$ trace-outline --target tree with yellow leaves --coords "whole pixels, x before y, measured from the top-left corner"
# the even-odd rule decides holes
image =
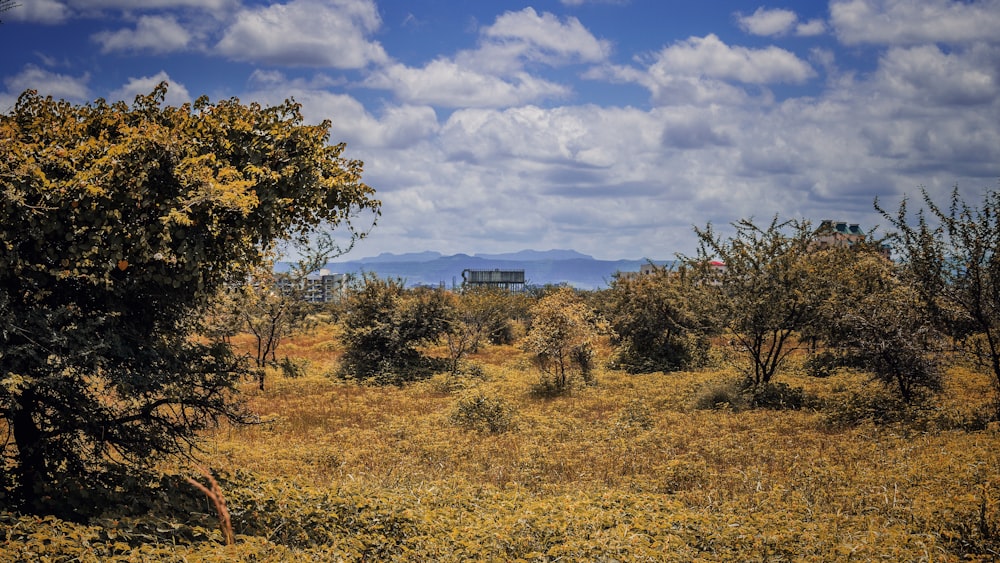
[[[189,453],[199,431],[220,419],[242,420],[245,414],[233,397],[234,386],[246,368],[224,343],[205,343],[194,338],[203,309],[222,286],[242,284],[275,245],[285,240],[306,240],[318,227],[339,225],[355,232],[350,222],[360,210],[377,215],[381,205],[361,180],[362,162],[343,158],[344,144],[328,144],[329,122],[308,126],[294,101],[268,108],[232,99],[211,104],[206,97],[179,107],[163,106],[167,86],[161,83],[149,96],[138,96],[132,104],[98,101],[79,106],[25,92],[10,113],[0,116],[0,413],[10,437],[3,445],[5,471],[0,493],[16,510],[71,515],[95,506],[94,494],[121,487],[124,475],[137,475],[162,456]]]

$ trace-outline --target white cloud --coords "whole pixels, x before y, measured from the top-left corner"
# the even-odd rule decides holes
[[[392,90],[397,97],[410,103],[434,105],[448,107],[497,107],[521,104],[545,98],[555,98],[567,96],[569,91],[566,87],[520,72],[507,77],[486,74],[448,60],[436,60],[421,68],[414,68],[396,64],[385,67],[373,73],[365,82],[367,86]]]
[[[192,101],[190,94],[184,85],[171,79],[164,70],[154,75],[145,77],[131,78],[121,87],[109,93],[109,99],[113,101],[121,100],[131,103],[137,95],[149,95],[160,82],[168,82],[168,90],[164,101],[167,105],[176,106]]]
[[[62,24],[70,18],[71,12],[65,4],[56,0],[31,0],[26,2],[18,2],[16,7],[4,13],[2,17],[14,21],[20,21],[47,24]]]
[[[737,13],[737,21],[742,30],[755,35],[769,36],[786,34],[792,29],[798,18],[794,11],[783,9],[767,9],[760,6],[752,15],[746,16]]]
[[[804,37],[809,36],[817,36],[826,33],[827,29],[826,23],[821,19],[814,19],[807,22],[801,22],[796,25],[795,30],[795,35]]]
[[[700,105],[718,103],[730,105],[743,103],[748,97],[747,92],[731,82],[758,85],[777,83],[801,83],[817,75],[812,67],[793,53],[773,46],[759,49],[725,45],[714,33],[703,38],[695,37],[674,43],[653,55],[646,69],[608,65],[593,69],[584,75],[588,78],[637,83],[648,89],[655,104],[695,104]]]
[[[831,22],[838,38],[848,45],[867,43],[897,45],[909,45],[927,42],[934,42],[958,44],[979,41],[997,41],[1000,24],[1000,0],[983,0],[967,2],[958,2],[950,0],[923,0],[919,2],[892,0],[833,0],[830,5]]]
[[[984,49],[965,54],[956,53],[946,54],[933,44],[909,48],[892,48],[882,57],[876,79],[882,82],[886,93],[897,97],[901,100],[923,105],[944,106],[994,103],[1000,101],[1000,79],[997,66],[989,62],[1000,60],[1000,49]]]
[[[164,53],[182,50],[188,46],[191,40],[191,36],[187,30],[179,24],[175,18],[168,16],[143,16],[138,19],[135,29],[123,29],[116,31],[104,31],[94,34],[92,39],[101,45],[102,53],[125,51],[149,51],[155,53]]]
[[[525,72],[525,64],[530,62],[558,66],[575,63],[599,62],[605,60],[610,48],[608,42],[596,39],[575,17],[561,21],[550,13],[537,14],[531,7],[518,12],[507,12],[498,17],[493,25],[483,28],[478,49],[458,52],[453,58],[438,58],[419,68],[396,64],[388,65],[373,72],[365,81],[366,86],[390,90],[401,100],[417,104],[429,104],[445,107],[503,107],[568,97],[572,91],[567,87]]]
[[[429,138],[439,130],[437,117],[432,107],[415,105],[387,106],[379,116],[373,115],[356,99],[348,95],[331,93],[323,88],[324,80],[288,80],[281,73],[269,72],[255,73],[253,83],[256,88],[248,94],[249,98],[268,104],[278,104],[291,96],[302,105],[304,117],[310,122],[317,123],[328,118],[332,123],[331,133],[334,142],[346,141],[352,150],[398,149],[415,145]]]
[[[76,102],[87,101],[89,94],[87,84],[90,78],[86,73],[78,77],[50,72],[34,65],[28,65],[19,73],[3,80],[9,94],[16,96],[28,89],[36,90],[41,95]]]
[[[286,4],[275,4],[264,7],[241,10],[216,47],[219,52],[237,60],[254,61],[292,66],[309,66],[351,69],[365,67],[372,63],[383,63],[389,59],[379,42],[369,40],[366,36],[377,30],[382,25],[377,9],[372,0],[292,0]]]
[[[533,8],[529,7],[517,12],[507,12],[499,16],[493,24],[483,29],[481,33],[487,40],[508,44],[514,43],[520,46],[520,55],[529,60],[557,64],[574,61],[599,62],[606,58],[610,50],[609,42],[598,39],[585,28],[578,19],[571,17],[562,22],[554,15],[550,13],[538,14]]]
[[[752,84],[762,84],[780,82],[801,83],[814,76],[815,72],[810,65],[791,52],[774,46],[758,49],[726,45],[713,33],[702,38],[692,37],[665,48],[658,54],[652,68],[666,76],[702,76],[724,80],[732,80]]]

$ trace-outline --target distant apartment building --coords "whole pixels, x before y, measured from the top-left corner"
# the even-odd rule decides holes
[[[827,219],[822,221],[817,232],[816,240],[817,248],[822,249],[831,247],[848,246],[852,246],[865,240],[866,235],[858,224],[850,224],[846,222],[835,221]]]
[[[326,269],[322,269],[318,272],[308,275],[305,279],[300,281],[298,286],[295,285],[296,280],[287,276],[279,276],[277,280],[278,286],[284,293],[291,293],[295,291],[300,291],[301,298],[305,301],[313,303],[325,303],[339,300],[342,295],[344,287],[347,281],[347,274],[333,273]]]
[[[511,291],[523,291],[526,285],[525,270],[502,270],[498,269],[490,270],[479,270],[467,269],[462,271],[462,287],[484,287],[508,290]]]
[[[850,223],[826,219],[822,221],[816,232],[815,243],[815,248],[819,250],[836,247],[850,247],[867,241],[867,234],[860,228],[859,224]],[[879,247],[880,253],[888,259],[890,256],[890,248],[884,244]]]

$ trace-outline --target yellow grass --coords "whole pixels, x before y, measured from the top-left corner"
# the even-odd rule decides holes
[[[187,544],[170,552],[192,558],[359,560],[386,559],[422,561],[511,560],[735,561],[930,561],[993,560],[1000,545],[1000,433],[958,428],[993,398],[989,379],[969,368],[950,369],[938,412],[926,413],[920,424],[831,426],[825,411],[697,410],[693,405],[706,388],[735,379],[734,372],[724,369],[688,373],[633,375],[598,369],[596,386],[577,386],[566,396],[543,400],[530,393],[539,376],[524,353],[513,346],[484,348],[473,360],[483,366],[484,377],[455,382],[444,375],[403,388],[362,387],[329,378],[339,356],[331,328],[283,343],[278,354],[310,360],[307,376],[287,380],[274,370],[263,393],[248,383],[244,394],[264,423],[246,428],[222,428],[207,437],[207,464],[223,475],[238,545],[225,549],[219,541]],[[514,410],[515,429],[496,435],[469,430],[451,420],[460,399],[475,393],[504,400]],[[811,379],[793,369],[778,378],[828,400],[871,387],[862,374],[843,373],[827,379]],[[267,500],[275,513],[265,517],[247,506]],[[336,530],[326,537],[315,530]]]

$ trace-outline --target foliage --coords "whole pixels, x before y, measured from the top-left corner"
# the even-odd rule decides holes
[[[551,392],[558,393],[568,389],[574,369],[579,372],[584,381],[589,381],[593,367],[593,346],[597,337],[605,328],[605,324],[573,289],[561,288],[542,297],[532,309],[532,324],[524,342],[525,349],[533,353],[537,364],[544,374],[543,383]]]
[[[820,280],[825,290],[815,292],[816,312],[808,333],[826,343],[828,347],[825,353],[827,363],[861,369],[871,372],[875,380],[896,391],[904,402],[914,402],[924,391],[938,391],[941,385],[940,336],[931,325],[928,314],[916,290],[897,275],[897,267],[877,252],[861,248],[836,248],[815,253],[812,258],[812,266],[824,274]]]
[[[949,206],[944,208],[935,203],[925,189],[921,191],[926,209],[919,209],[914,219],[908,214],[907,201],[902,201],[897,212],[892,214],[881,208],[876,200],[876,207],[898,232],[892,235],[908,279],[913,285],[936,327],[983,361],[993,373],[997,403],[1000,413],[1000,191],[987,190],[979,207],[963,201],[956,186],[952,193]]]
[[[745,371],[755,385],[764,385],[770,382],[792,349],[790,345],[793,334],[807,324],[812,313],[812,304],[806,285],[808,270],[804,267],[812,236],[808,222],[792,220],[780,221],[776,216],[765,228],[745,219],[733,224],[736,233],[725,239],[710,224],[704,229],[694,228],[700,242],[696,257],[683,259],[714,298],[704,301],[710,306],[703,314],[716,317],[732,334],[738,349],[748,361]],[[722,270],[711,268],[710,262],[717,259],[725,263]]]
[[[515,417],[516,409],[502,397],[496,396],[491,396],[479,391],[460,398],[450,418],[453,424],[466,428],[486,433],[497,434],[509,431],[516,427]]]
[[[132,106],[100,100],[82,107],[24,92],[11,113],[0,116],[0,374],[0,410],[9,438],[3,442],[4,469],[14,472],[15,488],[4,504],[37,513],[60,512],[71,515],[95,508],[83,496],[74,508],[66,505],[65,485],[85,490],[118,488],[122,471],[139,472],[164,455],[186,454],[201,431],[225,419],[243,420],[246,413],[231,399],[235,383],[246,369],[225,344],[193,340],[202,310],[225,284],[239,284],[278,240],[304,238],[320,224],[349,224],[358,209],[378,212],[372,189],[360,182],[361,162],[341,158],[343,145],[328,146],[329,123],[305,125],[296,103],[266,108],[233,100],[213,103],[202,97],[192,106],[162,107],[167,87],[163,83],[148,96],[138,96]]]
[[[705,317],[697,315],[699,297],[704,293],[703,288],[693,283],[686,272],[658,269],[652,274],[633,278],[617,277],[604,297],[605,313],[618,346],[618,353],[612,364],[632,373],[647,373],[657,371],[673,371],[703,366],[707,361],[709,327],[704,324]]]
[[[344,349],[340,373],[343,377],[379,384],[400,384],[431,375],[433,365],[416,350],[417,346],[434,342],[452,327],[454,311],[450,296],[442,290],[426,288],[405,289],[402,279],[381,279],[373,274],[367,273],[346,291],[342,338]]]
[[[484,342],[501,343],[509,343],[511,332],[510,326],[512,322],[511,299],[512,294],[508,291],[486,287],[472,287],[465,290],[460,294],[454,297],[452,306],[454,314],[450,320],[451,324],[445,335],[452,372],[457,372],[461,361],[467,354],[476,352]]]
[[[993,561],[1000,550],[1000,481],[996,431],[935,422],[953,416],[959,419],[989,404],[990,377],[967,366],[946,370],[943,390],[931,406],[893,423],[829,424],[835,402],[858,393],[913,409],[869,384],[866,375],[845,370],[822,380],[788,369],[781,381],[822,398],[818,407],[795,410],[691,410],[698,393],[715,382],[737,380],[737,372],[717,370],[641,375],[602,370],[600,387],[583,387],[549,401],[531,401],[525,393],[538,376],[526,368],[530,354],[514,346],[485,346],[469,357],[486,372],[473,391],[517,409],[517,431],[500,433],[474,432],[449,423],[458,398],[435,391],[431,382],[405,386],[366,386],[328,379],[315,370],[291,380],[276,372],[264,393],[247,383],[247,398],[266,424],[219,428],[209,433],[212,466],[231,512],[236,544],[226,547],[212,505],[181,478],[154,496],[150,513],[121,514],[118,506],[86,524],[0,513],[0,560],[109,561],[553,561],[869,561]],[[294,335],[283,344],[285,352],[318,365],[340,352],[328,346],[335,329],[323,326],[307,335]],[[612,352],[599,344],[594,348],[599,362]]]

